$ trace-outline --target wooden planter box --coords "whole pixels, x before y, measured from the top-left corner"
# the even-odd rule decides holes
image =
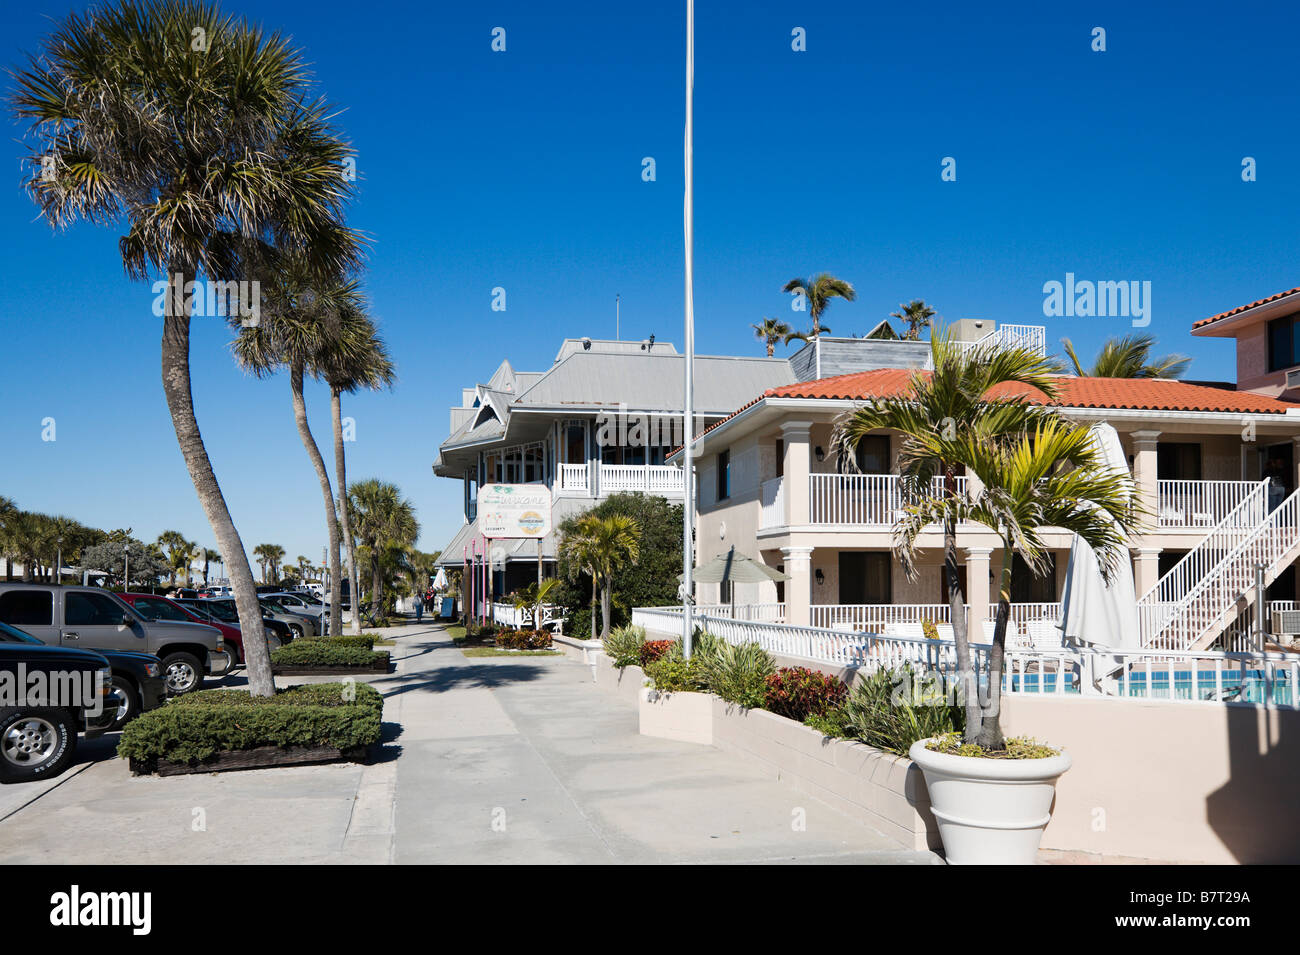
[[[320,676],[379,673],[386,673],[391,671],[391,658],[385,658],[368,665],[306,666],[273,666],[272,671],[274,676]]]
[[[346,761],[362,762],[368,758],[368,747],[361,746],[343,750],[327,746],[297,746],[287,747],[265,746],[247,750],[220,751],[208,759],[196,764],[174,762],[166,759],[151,761],[139,761],[133,758],[129,759],[129,766],[133,775],[155,774],[161,776],[192,774]]]

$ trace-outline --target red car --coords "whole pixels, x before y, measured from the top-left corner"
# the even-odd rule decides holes
[[[239,628],[213,618],[201,617],[173,600],[161,595],[138,593],[123,593],[118,595],[148,620],[168,620],[186,622],[196,622],[217,628],[221,633],[228,648],[232,648],[237,655],[235,663],[243,662],[244,656],[241,632]]]

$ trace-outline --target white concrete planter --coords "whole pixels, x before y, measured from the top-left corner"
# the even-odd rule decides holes
[[[924,774],[933,815],[937,821],[947,860],[951,864],[1034,864],[1044,828],[1050,820],[1056,780],[1072,766],[1068,752],[1044,759],[993,759],[958,756],[927,750],[928,739],[914,743],[907,754]]]
[[[643,735],[709,745],[713,744],[713,697],[707,693],[689,692],[661,692],[645,686],[640,692],[639,709],[639,732]]]

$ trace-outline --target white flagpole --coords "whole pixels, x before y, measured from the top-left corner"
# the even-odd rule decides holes
[[[694,430],[693,421],[694,312],[693,305],[693,81],[694,49],[694,0],[687,0],[686,102],[684,152],[685,173],[684,179],[685,311],[684,451],[683,458],[684,475],[683,598],[683,655],[689,660],[692,650],[693,622],[692,617],[693,589],[695,494],[693,451]]]

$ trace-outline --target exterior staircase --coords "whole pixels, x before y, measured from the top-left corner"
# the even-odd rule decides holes
[[[1159,650],[1202,650],[1213,644],[1235,620],[1261,596],[1255,593],[1256,566],[1263,564],[1266,587],[1300,555],[1300,490],[1286,499],[1275,509],[1268,512],[1267,481],[1263,481],[1137,602],[1143,647]]]

